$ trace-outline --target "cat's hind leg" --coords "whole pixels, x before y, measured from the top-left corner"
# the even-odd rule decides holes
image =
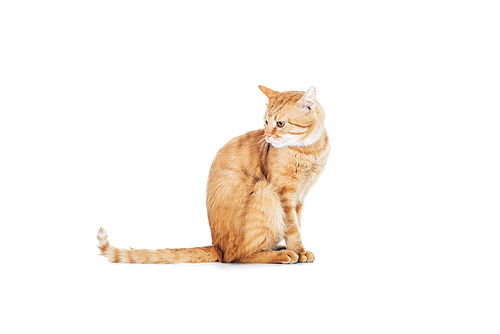
[[[264,180],[262,180],[255,183],[249,196],[245,211],[243,227],[240,231],[241,235],[240,243],[238,247],[240,251],[237,258],[246,258],[262,251],[270,251],[275,249],[280,241],[283,240],[285,232],[284,215],[280,200],[274,185]]]
[[[285,251],[274,251],[279,242],[283,240],[285,234],[284,213],[278,193],[275,186],[266,180],[259,180],[246,189],[246,202],[242,209],[240,217],[236,223],[224,225],[230,227],[225,229],[231,232],[225,234],[226,238],[217,238],[221,240],[216,244],[223,253],[222,262],[269,263],[295,263],[298,259],[297,253]]]
[[[284,264],[291,263],[295,263],[299,260],[299,255],[293,251],[287,250],[281,250],[279,251],[262,251],[254,254],[248,257],[242,258],[235,261],[237,263],[255,263],[272,264],[279,263]]]

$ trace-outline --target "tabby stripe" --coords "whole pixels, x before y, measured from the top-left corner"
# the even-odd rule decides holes
[[[273,103],[269,109],[270,109],[270,111],[274,109],[275,107],[275,106],[279,105],[277,104],[282,102],[282,100],[278,98],[275,98],[273,102]]]
[[[299,233],[299,231],[298,227],[294,224],[287,227],[287,233],[290,237],[291,236],[296,233]]]
[[[132,252],[131,250],[127,250],[126,253],[128,263],[133,263],[135,262],[132,257]]]
[[[283,195],[291,193],[293,193],[297,192],[297,189],[296,189],[292,187],[282,187],[279,193],[279,194],[283,196]],[[287,201],[289,201],[288,198]]]
[[[272,105],[268,105],[269,110],[271,111],[273,108],[276,102],[276,101],[275,99],[272,103]]]
[[[328,138],[325,136],[322,138],[319,139],[322,140],[322,144],[320,148],[319,149],[320,151],[324,151],[328,145]]]
[[[294,123],[293,123],[289,121],[288,123],[295,126],[302,128],[308,128],[309,126],[310,125],[305,126]]]
[[[288,100],[284,97],[281,98],[276,100],[272,107],[270,108],[272,111],[272,116],[277,115],[278,111],[280,110],[287,104]],[[275,110],[272,110],[273,109]]]
[[[289,134],[298,135],[307,133],[307,131],[303,131],[305,132],[289,132]]]
[[[120,250],[118,248],[114,248],[113,251],[112,258],[112,262],[115,263],[119,262],[119,254]]]

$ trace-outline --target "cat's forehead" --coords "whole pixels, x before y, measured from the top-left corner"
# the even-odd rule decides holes
[[[297,102],[302,98],[305,93],[297,91],[289,91],[285,92],[279,93],[269,101],[266,115],[273,118],[277,117],[278,118],[288,116],[293,116],[294,112],[297,108]]]

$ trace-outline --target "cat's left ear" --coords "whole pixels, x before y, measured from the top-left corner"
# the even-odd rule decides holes
[[[275,91],[266,87],[262,86],[259,85],[259,89],[270,99],[272,98],[278,94],[279,93]]]
[[[299,105],[303,107],[308,109],[308,112],[312,110],[316,107],[316,90],[314,86],[312,86],[304,95],[298,102]]]

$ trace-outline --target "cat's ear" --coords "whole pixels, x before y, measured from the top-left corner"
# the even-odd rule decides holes
[[[259,84],[259,89],[270,99],[277,95],[278,93],[278,92],[263,86],[260,86]]]
[[[314,86],[312,86],[303,96],[298,102],[299,105],[303,107],[308,109],[308,111],[313,110],[316,106],[316,90]]]

